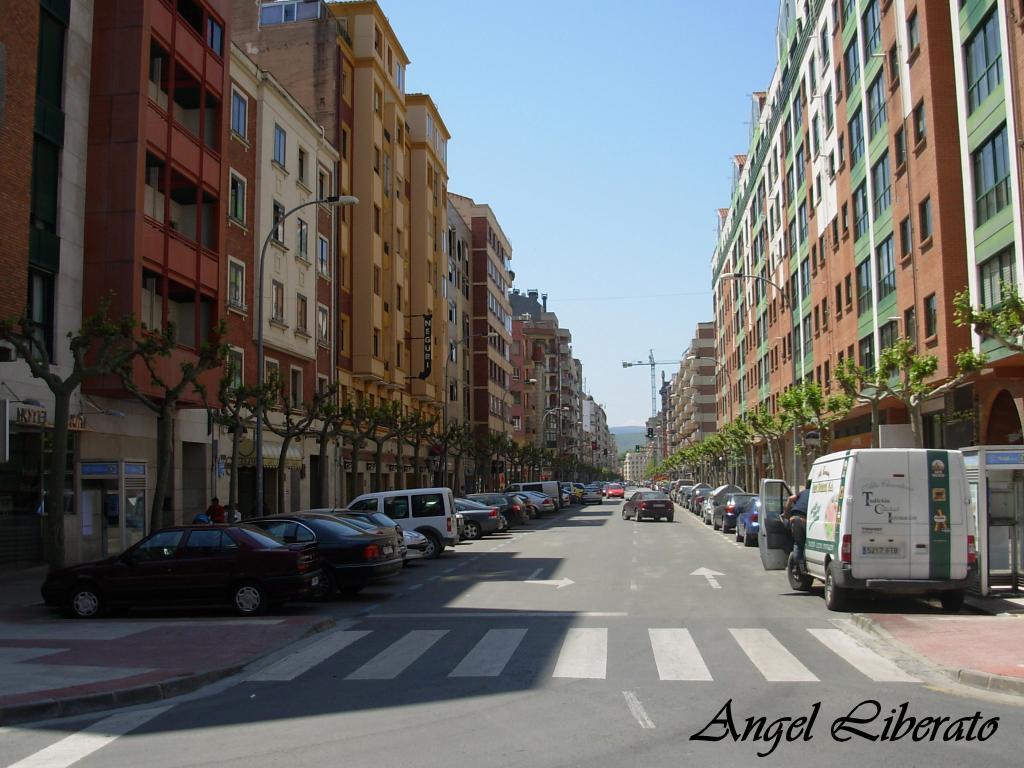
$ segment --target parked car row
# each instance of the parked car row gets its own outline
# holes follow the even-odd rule
[[[352,500],[347,508],[323,508],[258,518],[231,525],[182,525],[156,531],[119,555],[50,572],[41,589],[44,601],[78,618],[93,618],[114,607],[148,607],[160,605],[228,605],[241,616],[258,615],[281,603],[313,597],[353,596],[372,582],[394,578],[411,559],[436,558],[463,539],[475,539],[517,526],[557,509],[555,499],[534,491],[472,494],[472,498],[456,498],[448,488],[422,488],[365,494]]]

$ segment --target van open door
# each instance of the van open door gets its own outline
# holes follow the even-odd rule
[[[792,493],[789,487],[784,481],[776,479],[762,479],[760,485],[759,492],[761,507],[760,532],[758,538],[758,545],[761,560],[764,570],[781,570],[786,568],[789,554],[792,548],[792,540],[788,530],[780,518],[787,500]]]

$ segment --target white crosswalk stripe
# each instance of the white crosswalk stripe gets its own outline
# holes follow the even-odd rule
[[[818,678],[808,669],[766,629],[729,629],[730,632],[743,651],[768,682],[817,682]]]
[[[248,679],[252,681],[288,681],[294,679],[311,668],[323,662],[356,641],[370,634],[370,631],[340,631],[331,634],[257,672]]]
[[[349,675],[346,679],[359,680],[394,679],[442,638],[449,630],[414,630],[411,631]]]
[[[606,678],[608,628],[570,628],[566,635],[553,674],[554,678],[573,678],[602,679]]]
[[[689,631],[682,628],[666,628],[662,629],[650,628],[649,635],[660,680],[694,680],[711,681],[713,678],[702,657]]]
[[[832,651],[850,664],[857,670],[875,682],[920,682],[919,679],[903,671],[893,662],[867,648],[839,629],[819,629],[809,628],[807,631]]]
[[[500,675],[528,631],[524,628],[514,628],[512,629],[491,629],[485,635],[449,675],[451,677],[495,677]]]

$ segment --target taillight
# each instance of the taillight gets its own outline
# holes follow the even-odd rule
[[[496,518],[498,515],[498,509],[493,507],[490,510],[489,517],[492,518]]]
[[[733,502],[729,502],[726,507],[727,512],[728,511],[733,511],[735,508],[735,503]]]
[[[452,521],[450,517],[449,517],[447,518],[446,519],[446,528],[449,533],[452,531]]]
[[[975,539],[974,535],[968,535],[967,540],[967,561],[969,566],[973,566],[977,564],[977,552],[975,544]]]
[[[852,534],[844,534],[842,538],[841,547],[841,562],[850,564],[852,556]]]
[[[364,547],[363,556],[365,560],[372,560],[379,559],[380,555],[380,550],[377,544],[371,544]]]
[[[646,508],[646,502],[643,502],[643,501],[639,503],[639,509],[641,510],[645,510]]]

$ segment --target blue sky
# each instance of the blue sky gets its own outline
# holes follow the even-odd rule
[[[697,321],[712,319],[709,268],[716,232],[716,210],[729,204],[732,155],[747,151],[751,91],[767,89],[773,69],[777,3],[772,0],[591,2],[556,0],[510,2],[451,0],[379,0],[411,61],[406,90],[431,94],[453,136],[449,146],[449,189],[491,205],[512,244],[516,288],[545,291],[560,323],[573,331],[574,353],[583,363],[588,391],[607,408],[609,425],[641,424],[650,414],[650,367],[622,368],[621,361],[646,359],[651,348],[658,360],[679,360]]]

